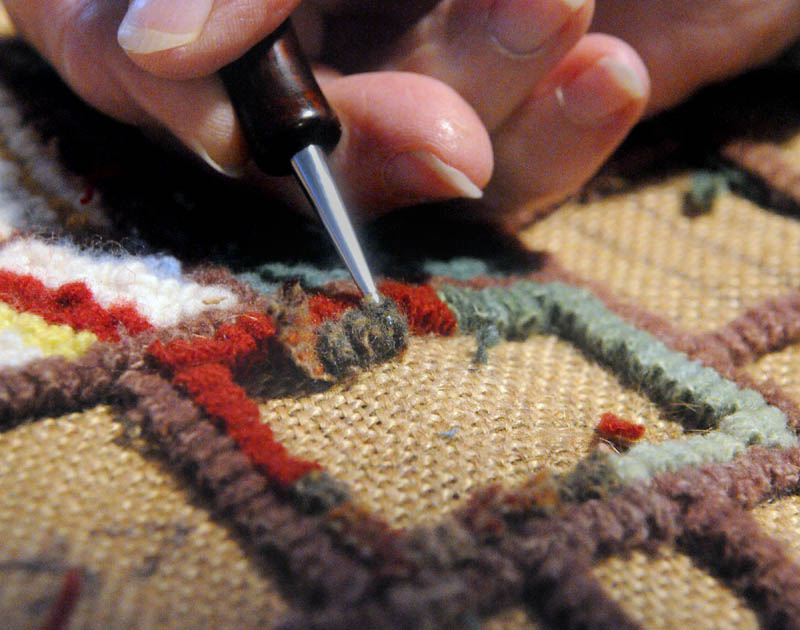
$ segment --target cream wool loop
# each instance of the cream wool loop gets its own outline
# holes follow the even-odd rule
[[[156,326],[168,326],[177,324],[181,319],[199,314],[208,310],[234,307],[236,303],[236,296],[228,289],[217,286],[204,286],[181,279],[160,277],[151,271],[146,264],[133,257],[123,256],[117,259],[96,259],[90,255],[64,245],[53,245],[34,239],[14,241],[0,250],[0,268],[17,273],[33,275],[52,288],[74,281],[85,282],[100,304],[107,307],[126,302],[134,304],[141,314]]]
[[[4,340],[4,348],[0,353],[0,363],[7,365],[21,365],[35,358],[57,355],[70,359],[76,358],[85,352],[98,338],[89,331],[76,332],[69,326],[48,324],[42,317],[28,313],[20,313],[0,302],[0,332]]]

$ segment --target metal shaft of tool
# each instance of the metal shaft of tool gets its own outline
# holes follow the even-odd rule
[[[291,163],[297,177],[328,232],[355,282],[364,295],[375,302],[379,302],[380,298],[374,281],[351,223],[344,204],[327,165],[325,154],[319,146],[311,144],[294,155]]]

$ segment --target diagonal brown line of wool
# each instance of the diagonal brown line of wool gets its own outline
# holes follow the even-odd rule
[[[719,330],[704,334],[696,338],[697,355],[723,357],[735,367],[743,366],[768,353],[780,350],[800,339],[800,292],[794,292],[781,298],[769,300],[751,309]]]
[[[112,394],[114,386],[121,373],[141,357],[140,343],[127,339],[115,344],[97,343],[90,347],[85,354],[73,361],[60,357],[50,357],[32,362],[21,368],[0,368],[0,428],[7,428],[29,417],[68,412],[103,402]]]
[[[800,570],[786,555],[781,544],[765,535],[751,516],[742,510],[734,507],[730,501],[718,496],[719,502],[709,499],[687,510],[684,534],[680,538],[680,544],[692,556],[707,566],[732,589],[747,599],[760,617],[763,627],[776,628],[800,623]]]
[[[639,627],[606,592],[590,573],[591,563],[568,548],[549,548],[547,557],[528,569],[527,580],[524,598],[526,605],[536,613],[536,617],[553,628],[598,630],[631,629]]]
[[[499,493],[470,506],[469,518],[472,522],[491,523],[512,553],[525,567],[534,568],[562,555],[586,562],[635,549],[651,549],[662,543],[684,542],[688,553],[696,553],[726,582],[745,597],[765,620],[784,619],[795,612],[800,569],[785,557],[779,545],[748,525],[749,536],[759,541],[757,557],[746,536],[736,537],[734,532],[721,538],[731,523],[744,523],[747,517],[742,510],[751,508],[767,499],[797,491],[800,486],[800,449],[782,450],[752,447],[733,463],[710,465],[657,476],[651,487],[633,487],[614,495],[563,508],[550,516],[535,511],[515,512],[515,506],[535,504],[538,488],[528,487]],[[709,541],[724,545],[725,554],[716,559],[699,538],[706,523],[712,523],[721,506],[730,513],[731,522],[722,525]],[[528,502],[523,495],[527,492],[535,495]],[[505,530],[513,522],[514,533]],[[698,545],[688,545],[693,539]]]
[[[523,581],[513,558],[491,545],[479,547],[464,528],[453,522],[448,522],[431,529],[420,529],[398,539],[396,544],[419,563],[421,570],[411,576],[380,578],[387,573],[379,566],[373,567],[373,574],[384,584],[378,596],[351,607],[338,603],[319,611],[296,611],[280,626],[283,630],[318,629],[348,629],[358,627],[405,628],[440,628],[465,627],[518,601],[522,595]]]
[[[778,147],[771,143],[742,140],[737,140],[729,143],[722,148],[722,155],[744,169],[754,174],[760,178],[771,188],[789,197],[800,205],[800,171],[785,159]]]
[[[196,406],[173,389],[169,382],[159,376],[130,370],[119,379],[119,395],[135,405],[129,413],[129,419],[140,422],[146,436],[159,446],[173,465],[184,471],[200,487],[208,491],[213,508],[230,519],[245,538],[259,553],[264,562],[291,579],[294,596],[303,595],[312,600],[327,600],[335,598],[339,602],[350,603],[364,599],[375,585],[368,569],[345,552],[337,549],[333,536],[323,528],[323,519],[299,515],[293,507],[282,500],[238,450],[234,441],[202,414]]]

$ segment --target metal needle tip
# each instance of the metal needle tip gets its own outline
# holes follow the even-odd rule
[[[312,144],[295,154],[291,160],[292,166],[302,186],[332,239],[340,255],[359,289],[371,301],[379,303],[381,298],[354,231],[342,199],[335,184],[326,162],[324,153],[320,147]]]

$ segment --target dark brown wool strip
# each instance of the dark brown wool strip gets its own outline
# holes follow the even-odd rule
[[[682,547],[695,558],[707,566],[733,590],[746,598],[760,617],[762,626],[768,628],[800,628],[800,568],[786,556],[780,543],[764,535],[757,524],[749,514],[722,501],[716,502],[706,501],[687,511],[684,535],[680,539]]]
[[[548,479],[543,478],[540,483],[525,484],[521,490],[503,490],[494,486],[476,494],[458,514],[460,521],[476,540],[483,541],[483,551],[499,545],[506,556],[524,576],[523,600],[536,614],[536,618],[555,628],[593,628],[606,630],[638,627],[607,594],[590,574],[591,565],[595,549],[591,537],[591,527],[571,527],[568,519],[551,518],[550,513],[558,507],[553,504]],[[526,524],[522,515],[526,512],[533,513]]]
[[[782,449],[753,446],[732,462],[724,464],[713,464],[658,476],[654,480],[654,488],[673,499],[681,501],[689,500],[698,502],[719,494],[727,496],[738,508],[749,509],[769,499],[795,492],[800,488],[800,448]]]
[[[104,402],[112,395],[114,386],[120,375],[134,363],[141,360],[141,345],[135,341],[125,339],[117,344],[96,343],[85,353],[74,361],[59,357],[50,357],[32,362],[21,368],[0,368],[0,428],[6,428],[33,416],[42,416],[73,411]]]
[[[800,339],[800,292],[793,292],[785,297],[769,300],[748,311],[719,330],[699,336],[696,341],[698,349],[718,347],[718,354],[726,357],[728,361],[737,367],[745,365],[768,353],[780,350]]]
[[[782,555],[779,546],[748,525],[747,536],[728,531],[733,523],[744,523],[746,516],[741,510],[750,508],[768,499],[795,492],[800,488],[800,449],[781,450],[754,447],[732,463],[711,465],[657,476],[651,487],[633,487],[614,495],[576,505],[542,509],[534,508],[542,490],[532,485],[512,491],[478,493],[458,515],[476,538],[488,541],[496,538],[520,562],[533,584],[540,578],[549,589],[540,599],[547,607],[556,592],[570,593],[575,589],[589,597],[595,587],[592,582],[582,583],[572,566],[588,566],[597,559],[635,549],[652,549],[663,543],[683,543],[688,553],[695,553],[736,590],[751,601],[754,608],[773,625],[796,606],[800,570]],[[727,510],[732,520],[713,534],[711,540],[722,540],[726,550],[715,565],[709,546],[700,537],[715,516]],[[564,615],[574,614],[578,626],[578,611],[570,609],[553,617],[545,610],[536,610],[542,617],[562,620]],[[578,601],[583,595],[569,594],[562,601]],[[617,612],[603,605],[604,614],[612,619]],[[752,549],[747,537],[761,541]],[[754,555],[760,549],[764,549],[763,555]],[[531,495],[529,502],[524,495],[526,491]]]
[[[588,559],[567,548],[550,547],[547,557],[529,567],[524,602],[536,613],[536,617],[553,628],[610,630],[617,629],[633,629],[639,627],[603,589],[590,573],[591,566]]]
[[[683,534],[685,509],[715,503],[722,497],[738,508],[749,509],[768,499],[796,491],[800,485],[800,449],[783,450],[751,447],[747,452],[732,462],[724,464],[712,464],[656,476],[650,487],[636,486],[601,499],[593,499],[581,504],[566,506],[549,519],[535,514],[515,513],[514,507],[505,503],[505,495],[500,495],[495,502],[483,504],[488,513],[479,518],[483,523],[492,518],[504,521],[514,521],[521,532],[532,540],[560,540],[570,548],[596,558],[671,541]],[[520,501],[517,493],[515,504]]]
[[[451,530],[455,540],[462,541],[467,534],[457,526],[452,530],[449,523],[434,530],[419,530],[406,542],[415,541],[411,544],[425,561],[426,567],[410,579],[386,579],[380,595],[357,606],[336,605],[320,611],[299,611],[290,616],[282,626],[283,630],[306,628],[350,628],[365,627],[388,628],[458,628],[476,624],[479,618],[488,616],[519,600],[522,593],[522,577],[513,560],[495,548],[478,549],[470,542],[466,542],[467,552],[462,548],[453,552],[462,559],[454,565],[447,561],[448,568],[444,569],[441,563],[442,555],[428,555],[433,549],[426,543],[424,552],[416,546],[424,539],[435,540],[434,546],[442,545],[446,548],[438,550],[452,559],[453,541],[444,542],[442,535],[447,536]]]
[[[744,169],[762,179],[768,186],[792,199],[796,203],[800,204],[800,171],[785,159],[779,147],[770,143],[741,140],[728,143],[722,150],[722,155]]]
[[[345,604],[363,600],[375,585],[367,568],[336,547],[331,534],[323,529],[321,518],[301,516],[273,490],[248,462],[242,459],[234,441],[203,415],[192,402],[173,389],[169,382],[159,376],[130,370],[119,379],[120,397],[136,405],[130,417],[141,421],[144,433],[163,450],[169,460],[185,472],[203,489],[208,492],[213,508],[229,516],[248,542],[259,550],[266,564],[287,574],[296,589],[295,596],[308,598],[318,603],[333,600]]]

